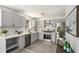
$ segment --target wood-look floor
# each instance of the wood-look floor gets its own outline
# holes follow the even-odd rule
[[[54,43],[43,41],[38,41],[34,43],[20,51],[19,53],[56,53],[56,51],[57,45]]]

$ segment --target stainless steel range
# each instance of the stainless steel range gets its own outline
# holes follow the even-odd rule
[[[45,41],[49,41],[52,42],[52,31],[44,31],[44,35],[43,38]]]

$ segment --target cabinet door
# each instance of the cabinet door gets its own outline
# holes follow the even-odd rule
[[[19,37],[19,41],[18,39],[19,43],[19,48],[24,48],[25,44],[25,36],[23,36]]]
[[[14,21],[13,19],[14,23],[14,26],[20,26],[20,20],[19,22],[20,19],[18,15],[16,14],[13,15]]]
[[[44,37],[44,33],[43,32],[39,32],[39,38],[37,39],[41,40],[45,39],[42,37]]]
[[[33,29],[35,25],[35,21],[33,20],[31,20],[31,26]]]
[[[56,38],[55,36],[57,34],[54,32],[53,31],[51,36],[52,42],[54,42],[55,44]]]
[[[13,24],[13,17],[12,13],[10,13],[6,11],[2,11],[2,26],[12,26]]]
[[[26,24],[26,18],[22,16],[21,15],[20,23],[21,21],[21,26],[25,26]]]
[[[25,34],[25,47],[29,46],[31,43],[31,34],[27,34],[26,36]]]
[[[25,20],[22,16],[15,14],[14,15],[14,25],[17,26],[24,26],[25,22],[24,24],[25,21],[23,20]]]
[[[35,21],[34,24],[35,22],[34,26],[34,30],[38,31],[37,30],[38,26],[38,21],[36,19]]]
[[[31,43],[35,42],[36,40],[37,42],[37,33],[31,33]]]

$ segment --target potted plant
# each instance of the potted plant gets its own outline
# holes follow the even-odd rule
[[[3,36],[5,36],[6,35],[8,31],[4,29],[1,30],[3,31],[1,31]]]
[[[60,38],[64,38],[65,34],[65,32],[64,28],[58,27],[57,30]]]

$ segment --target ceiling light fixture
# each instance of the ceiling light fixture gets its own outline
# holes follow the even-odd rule
[[[45,13],[41,13],[42,16],[45,17]]]

